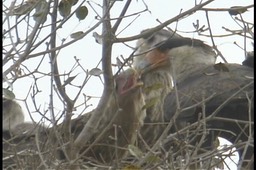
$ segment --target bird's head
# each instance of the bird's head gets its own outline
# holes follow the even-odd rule
[[[176,33],[172,31],[168,31],[163,29],[156,32],[147,34],[143,37],[138,40],[136,44],[137,50],[135,54],[134,63],[134,68],[138,70],[145,66],[146,68],[146,66],[144,63],[144,59],[146,54],[154,49],[156,45],[165,41],[168,39],[175,38],[181,38],[181,36]],[[147,29],[140,32],[143,34],[147,32],[150,32],[151,29]]]
[[[125,71],[120,73],[115,79],[116,87],[117,94],[120,96],[127,96],[128,94],[132,94],[136,92],[136,90],[140,89],[141,86],[143,86],[143,84],[141,80],[140,81],[140,76],[135,69],[129,68],[129,69]]]
[[[146,115],[146,110],[142,108],[145,104],[144,96],[142,92],[142,89],[143,83],[140,78],[140,75],[135,69],[131,68],[127,70],[124,70],[126,71],[120,73],[115,79],[116,85],[116,91],[118,102],[118,107],[122,109],[122,113],[121,116],[123,121],[124,119],[124,124],[133,122],[132,126],[137,127],[134,125],[138,125],[142,126]]]
[[[174,66],[177,73],[182,72],[188,65],[201,64],[214,64],[216,60],[216,55],[212,48],[200,40],[180,37],[175,36],[171,38],[168,36],[164,39],[164,35],[157,32],[153,36],[150,41],[148,40],[144,40],[145,45],[143,46],[149,49],[142,49],[146,52],[142,55],[135,57],[134,67],[143,73],[156,69],[170,68],[170,65]],[[143,40],[141,39],[139,42]],[[141,51],[141,49],[137,51]]]

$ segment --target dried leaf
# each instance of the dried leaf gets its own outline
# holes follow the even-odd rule
[[[17,15],[19,16],[27,14],[32,11],[35,6],[35,2],[31,1],[27,1],[29,2],[26,2],[13,10],[13,15]]]
[[[44,22],[46,21],[48,12],[47,7],[47,2],[44,0],[42,0],[38,2],[35,8],[35,14],[33,15],[33,19],[37,22],[45,23]]]
[[[135,165],[128,165],[123,168],[121,169],[124,170],[143,170],[141,168]]]
[[[3,98],[11,100],[15,99],[15,94],[11,91],[7,89],[3,89]]]
[[[146,162],[151,163],[160,163],[161,159],[157,156],[155,155],[151,155],[146,158]]]
[[[253,80],[254,78],[254,76],[249,76],[245,75],[245,78]]]
[[[123,64],[123,63],[117,56],[116,60],[116,64],[119,70],[122,66]]]
[[[76,17],[80,20],[78,21],[85,19],[88,14],[88,10],[86,6],[83,6],[79,7],[76,11]]]
[[[72,3],[68,0],[62,0],[59,4],[59,12],[61,16],[65,18],[70,15],[71,11]]]
[[[94,32],[93,34],[93,38],[94,37],[96,42],[100,44],[102,44],[102,36],[100,35],[96,32]]]
[[[96,76],[100,76],[103,72],[101,69],[97,68],[94,68],[90,70],[89,73],[91,75]]]
[[[77,75],[76,76],[68,77],[68,79],[63,82],[65,83],[61,86],[66,86],[66,85],[71,83],[76,77]]]
[[[231,7],[228,11],[230,15],[236,15],[241,14],[247,11],[247,8],[246,8],[242,6],[235,6]]]
[[[216,150],[219,146],[220,144],[220,142],[218,138],[217,138],[213,141],[213,145]]]
[[[128,145],[128,149],[131,155],[135,156],[137,159],[141,159],[143,156],[143,152],[137,147],[133,145]]]
[[[77,31],[79,32],[72,33],[70,36],[71,38],[76,39],[80,38],[84,33],[83,31]]]

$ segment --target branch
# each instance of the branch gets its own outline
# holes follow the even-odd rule
[[[230,11],[230,8],[200,8],[202,9],[198,9],[201,10],[205,11],[220,12],[221,11],[226,12]],[[250,5],[241,7],[237,7],[237,9],[244,9],[253,8],[254,6],[254,4]],[[234,9],[236,9],[235,7]]]
[[[127,1],[118,19],[112,29],[112,32],[115,33],[123,18],[123,17],[127,11],[129,6],[131,2],[131,0],[127,0]]]
[[[101,116],[104,115],[109,105],[110,100],[109,99],[113,94],[114,85],[112,69],[111,64],[111,57],[113,41],[113,35],[111,31],[111,27],[109,11],[110,8],[109,5],[110,4],[108,0],[103,0],[103,28],[102,33],[103,37],[102,48],[102,67],[104,72],[103,77],[104,75],[104,83],[105,81],[103,94],[96,109],[94,113],[88,122],[87,122],[82,131],[77,138],[74,143],[74,149],[75,149],[77,153],[91,138],[97,129],[100,119]]]
[[[67,105],[68,110],[66,111],[72,111],[73,101],[69,98],[65,92],[65,90],[62,85],[60,79],[58,68],[56,52],[54,51],[52,51],[51,54],[51,59],[50,57],[51,65],[52,68],[51,68],[53,75],[52,75],[56,84],[58,91],[60,94],[62,98],[63,98]],[[56,29],[57,11],[57,7],[58,3],[56,1],[55,3],[55,7],[53,9],[52,21],[52,25],[51,29],[53,33]],[[50,46],[51,49],[56,47],[56,34],[52,34],[50,41]],[[70,109],[72,110],[69,110]]]
[[[116,38],[114,41],[114,43],[124,42],[136,40],[140,38],[148,36],[155,32],[156,32],[162,29],[172,23],[188,15],[190,15],[196,11],[200,9],[204,6],[214,1],[215,0],[208,0],[206,2],[196,6],[178,15],[171,19],[166,21],[160,25],[153,28],[137,35],[125,38]]]
[[[213,46],[213,47],[217,52],[219,56],[220,54],[220,56],[226,64],[227,63],[228,63],[224,56],[222,54],[217,48],[214,42],[213,35],[211,29],[209,18],[208,13],[208,11],[205,11],[207,20],[207,22],[209,30],[210,36]]]

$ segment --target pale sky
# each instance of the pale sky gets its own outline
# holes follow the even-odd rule
[[[141,32],[142,30],[156,26],[159,24],[156,20],[157,19],[163,22],[179,14],[181,10],[185,11],[193,7],[196,1],[191,0],[179,0],[175,1],[167,0],[145,0],[151,12],[145,12],[125,19],[118,29],[117,33],[124,29],[118,37],[123,37],[135,35]],[[61,73],[67,72],[74,66],[74,55],[78,58],[84,68],[90,70],[96,67],[101,57],[101,45],[96,43],[91,31],[89,35],[60,51],[58,56],[59,68]],[[64,37],[66,39],[65,43],[71,40],[69,36],[73,33],[79,31],[86,31],[99,21],[95,20],[96,15],[95,10],[101,15],[101,8],[95,3],[102,2],[97,0],[90,0],[92,7],[86,3],[89,13],[86,19],[79,22],[75,15],[67,22],[63,26],[57,33],[59,44]],[[241,63],[244,59],[244,52],[232,43],[235,41],[243,48],[244,40],[242,36],[233,36],[232,37],[216,38],[214,39],[217,46],[229,63]],[[179,21],[177,28],[179,34],[186,37],[201,39],[211,46],[212,44],[209,37],[198,36],[197,33],[184,33],[194,31],[192,23],[199,19],[200,26],[207,25],[205,11],[198,11],[192,15]],[[238,25],[227,12],[209,12],[209,15],[213,34],[228,34],[222,28],[223,26],[232,30],[241,29]],[[95,96],[99,98],[93,98],[87,103],[93,105],[85,111],[86,113],[96,107],[98,100],[101,95],[103,88],[101,81],[98,77],[91,77],[82,92],[89,96]],[[38,80],[38,86],[42,92],[36,98],[38,105],[41,105],[41,111],[46,110],[49,104],[50,84],[49,78],[43,78]],[[246,6],[255,3],[251,0],[217,0],[206,6],[209,8],[228,8],[234,6]],[[25,98],[34,82],[31,78],[27,79],[25,78],[16,82],[13,86],[15,95],[19,99]],[[116,57],[122,56],[127,59],[133,50],[121,43],[113,46],[112,64],[116,62]],[[146,9],[141,0],[133,0],[127,14],[131,14]],[[125,1],[117,1],[110,15],[117,18],[125,2]],[[83,80],[85,76],[81,69],[75,71],[70,76],[74,76],[79,73],[73,83],[79,85]],[[253,22],[253,7],[242,15],[245,21]],[[46,56],[39,70],[43,72],[49,72],[50,64],[49,66],[48,56]],[[25,62],[29,69],[33,70],[39,61],[34,59]],[[33,117],[37,122],[42,118],[35,112],[32,103],[30,107]],[[63,111],[63,105],[56,99],[56,113]],[[77,92],[77,89],[72,87],[66,87],[69,95],[71,96]],[[25,106],[22,102],[21,104],[26,115],[26,121],[31,121],[30,117],[27,113]],[[246,42],[248,51],[252,51],[251,39]],[[25,35],[26,27],[21,27],[21,37]],[[47,34],[49,30],[41,33],[39,38],[43,38]],[[135,48],[135,40],[127,43],[131,46]],[[173,23],[168,26],[174,30],[177,23]],[[101,35],[101,26],[94,30]],[[78,104],[83,103],[83,96],[81,96]],[[8,6],[11,1],[5,1],[4,5]],[[45,45],[37,51],[38,52],[45,49]],[[80,114],[82,110],[78,110],[75,114]],[[113,67],[114,74],[118,70]],[[60,15],[57,19],[63,19]],[[8,28],[6,24],[2,27]],[[22,1],[18,0],[17,4]],[[2,68],[6,70],[6,66]],[[80,0],[77,5],[73,9],[81,2]],[[31,103],[31,96],[29,100]]]
[[[146,0],[150,12],[146,12],[124,19],[117,32],[117,33],[123,30],[118,37],[124,37],[138,34],[142,30],[156,26],[159,24],[156,19],[163,22],[179,14],[181,10],[185,11],[193,7],[195,2],[191,0],[170,1],[166,0]],[[96,66],[100,60],[101,54],[101,45],[96,43],[94,38],[92,35],[93,32],[87,36],[73,44],[61,50],[58,56],[58,59],[60,63],[59,68],[61,73],[68,72],[75,63],[74,56],[78,58],[84,68],[90,70]],[[65,42],[71,41],[70,34],[79,31],[85,31],[92,27],[97,22],[95,19],[96,14],[94,10],[101,14],[101,8],[94,3],[102,1],[89,1],[91,6],[85,3],[88,8],[89,13],[86,19],[79,22],[75,16],[65,23],[61,29],[57,31],[57,36],[60,45],[62,39],[67,39]],[[215,38],[214,40],[218,48],[222,53],[229,63],[241,63],[244,59],[244,52],[238,47],[233,44],[234,40],[243,48],[243,37],[239,36],[231,36],[233,37]],[[199,20],[200,26],[205,25],[207,26],[205,12],[203,11],[198,11],[192,15],[179,21],[177,28],[179,34],[186,37],[201,39],[210,45],[212,45],[210,38],[196,35],[198,33],[185,33],[187,32],[191,32],[195,29],[192,24]],[[221,28],[224,27],[235,30],[240,28],[227,12],[209,12],[210,20],[213,34],[217,35],[226,34],[228,33]],[[88,82],[82,93],[92,96],[100,97],[103,89],[102,83],[98,77],[92,77]],[[217,0],[207,5],[207,8],[228,8],[232,6],[241,6],[254,4],[252,0],[231,0],[225,1],[221,0]],[[122,55],[125,59],[132,53],[132,49],[129,48],[121,43],[113,45],[112,63],[116,63],[116,57],[120,57]],[[23,99],[26,95],[33,82],[32,80],[19,81],[25,85],[18,83],[14,84],[14,92],[18,99]],[[49,80],[41,79],[37,82],[42,89],[43,94],[38,95],[41,99],[37,98],[43,102],[39,103],[44,107],[47,107],[49,99]],[[145,7],[141,1],[132,1],[132,2],[127,14],[131,14],[145,9]],[[124,1],[117,1],[110,16],[117,17],[124,4]],[[253,22],[253,9],[251,9],[243,14],[243,19],[247,21]],[[45,64],[39,70],[47,72],[50,66],[49,65],[48,56],[46,56],[44,60]],[[34,59],[30,61],[26,61],[26,65],[33,70],[37,63]],[[85,75],[78,75],[73,83],[78,84],[83,81]],[[90,99],[89,103],[94,105],[88,109],[96,108],[98,99]],[[253,48],[251,44],[251,40],[247,40],[247,51],[251,51]],[[127,43],[131,46],[135,48],[135,40]],[[94,30],[99,34],[101,34],[101,26]],[[40,34],[39,38],[44,38],[44,37],[48,30]],[[177,23],[174,23],[168,26],[174,30]],[[77,73],[81,73],[81,70],[72,74],[74,77]],[[70,91],[70,95],[74,94],[71,87]],[[30,120],[29,116],[26,116],[26,121]],[[36,120],[38,120],[37,116],[33,113]],[[41,50],[45,50],[45,46],[43,46]],[[113,68],[114,74],[117,69]],[[58,19],[63,19],[60,15]],[[62,104],[59,109],[62,110]],[[101,63],[99,67],[101,69]]]

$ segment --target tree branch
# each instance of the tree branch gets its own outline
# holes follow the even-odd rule
[[[104,89],[103,94],[96,109],[94,113],[88,122],[87,122],[82,131],[77,138],[74,143],[74,145],[77,152],[81,148],[89,141],[97,129],[100,119],[101,116],[104,115],[109,105],[109,98],[114,95],[113,94],[114,85],[112,69],[111,64],[111,57],[113,41],[113,35],[111,31],[110,17],[109,12],[110,4],[108,0],[103,0],[103,28],[102,33],[103,37],[102,48],[102,67],[104,74],[103,73],[104,79]]]

